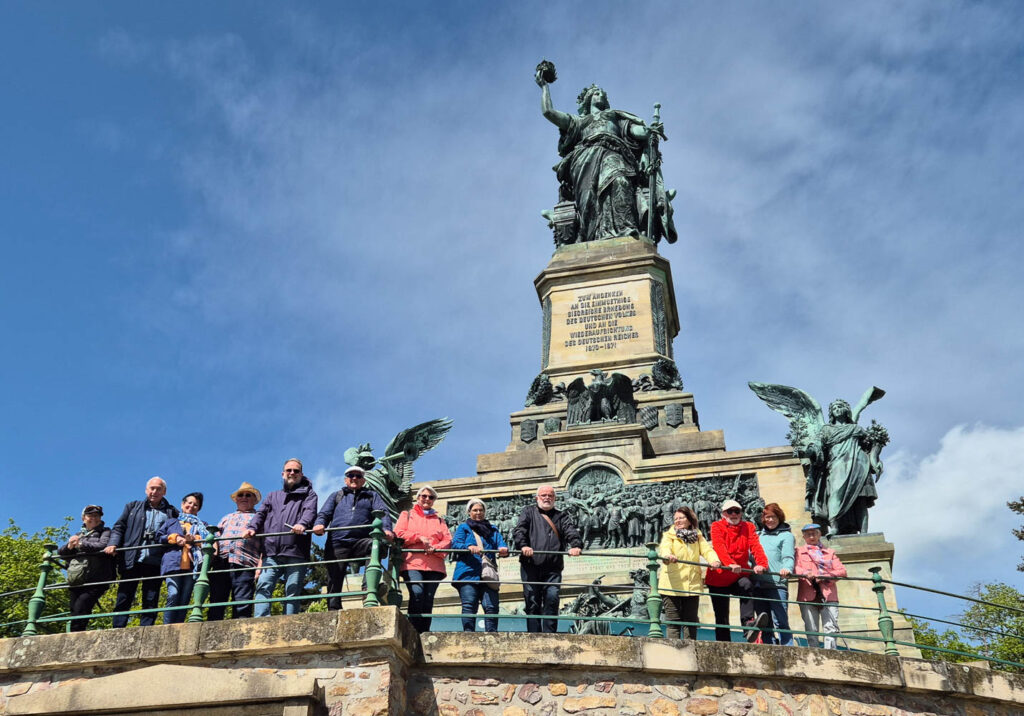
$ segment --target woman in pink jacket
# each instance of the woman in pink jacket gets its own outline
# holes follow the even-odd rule
[[[404,540],[403,549],[418,551],[405,552],[402,573],[409,591],[408,613],[410,621],[420,634],[430,630],[431,619],[428,615],[433,611],[434,596],[439,582],[446,574],[444,553],[440,551],[450,546],[452,539],[449,529],[443,518],[433,508],[438,493],[428,486],[422,486],[417,493],[415,506],[400,514],[395,529],[396,536]]]
[[[831,635],[839,632],[838,621],[838,599],[835,578],[847,576],[847,571],[833,549],[820,546],[821,533],[819,525],[812,523],[804,526],[801,531],[806,545],[796,548],[795,573],[800,577],[797,596],[806,632],[823,632]],[[820,647],[817,634],[806,634],[808,647]],[[827,635],[824,639],[824,648],[836,649],[836,637]]]

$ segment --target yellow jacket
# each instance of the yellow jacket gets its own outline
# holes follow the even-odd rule
[[[659,591],[677,596],[697,596],[688,592],[700,593],[705,590],[701,567],[695,564],[670,563],[662,565],[659,571]],[[707,563],[718,562],[719,558],[709,542],[698,531],[698,541],[692,544],[688,544],[676,536],[674,528],[670,528],[663,535],[658,548],[659,557],[675,556],[678,560],[697,563],[702,556]]]

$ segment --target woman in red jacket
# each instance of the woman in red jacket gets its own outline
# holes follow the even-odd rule
[[[749,570],[752,556],[756,565],[752,571],[756,574],[762,574],[768,570],[768,560],[761,546],[754,523],[742,520],[743,509],[736,500],[726,500],[721,507],[722,519],[712,523],[710,531],[712,546],[723,566],[719,569],[708,569],[705,577],[717,625],[715,631],[717,641],[731,641],[730,629],[726,626],[730,621],[730,597],[739,597],[741,622],[746,628],[746,640],[754,642],[761,630],[770,626],[770,616],[765,613],[754,614],[753,601],[755,584],[748,574],[743,574],[742,570]]]
[[[428,616],[433,610],[434,596],[439,582],[443,579],[446,573],[443,549],[451,545],[452,538],[446,522],[433,507],[438,494],[430,486],[423,486],[417,493],[415,506],[399,515],[394,534],[404,540],[403,547],[409,550],[423,550],[405,553],[402,574],[409,590],[408,612],[410,621],[419,633],[429,631],[432,619]]]

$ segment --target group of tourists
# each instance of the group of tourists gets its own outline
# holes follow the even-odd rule
[[[811,522],[802,528],[803,546],[795,547],[795,540],[782,508],[776,503],[769,503],[763,508],[761,529],[743,518],[743,507],[734,500],[726,500],[721,507],[722,518],[712,523],[710,542],[701,534],[694,511],[685,505],[677,509],[673,517],[673,527],[664,533],[657,552],[664,563],[659,573],[667,637],[681,636],[680,621],[686,638],[695,639],[698,608],[702,585],[706,585],[714,612],[716,641],[730,641],[730,598],[738,598],[740,619],[747,641],[787,645],[793,642],[788,616],[789,593],[788,577],[799,577],[797,596],[809,647],[819,647],[818,633],[825,633],[824,647],[836,649],[836,639],[832,634],[838,633],[838,592],[835,579],[846,576],[846,569],[834,550],[821,546],[821,527]],[[708,566],[702,579],[701,558]]]
[[[463,630],[473,631],[482,607],[485,631],[497,631],[500,580],[496,561],[518,551],[527,631],[556,633],[564,558],[579,556],[584,544],[570,513],[557,509],[555,489],[547,484],[537,489],[535,502],[522,509],[512,530],[512,546],[488,519],[485,501],[472,498],[466,506],[467,519],[452,531],[434,507],[438,494],[429,484],[418,488],[413,506],[393,523],[382,496],[366,486],[365,470],[357,465],[346,468],[343,488],[331,494],[321,506],[298,458],[284,463],[281,488],[266,496],[246,481],[230,495],[236,507],[218,522],[213,560],[209,568],[210,598],[207,620],[222,620],[231,601],[233,618],[270,615],[274,587],[283,581],[285,614],[298,613],[311,559],[311,535],[328,535],[323,553],[328,573],[328,609],[341,609],[345,575],[353,562],[357,571],[371,553],[373,512],[381,512],[385,540],[402,540],[401,574],[409,591],[408,612],[418,632],[430,631],[435,592],[445,576],[449,553],[455,563],[451,583],[460,595]],[[788,613],[788,577],[799,578],[797,597],[807,632],[838,633],[837,579],[847,573],[834,551],[822,546],[820,526],[808,523],[802,530],[804,544],[798,548],[777,502],[764,506],[761,529],[743,518],[743,507],[733,499],[721,504],[721,519],[711,523],[709,540],[701,532],[696,514],[688,505],[677,508],[657,550],[663,565],[659,573],[667,636],[696,639],[699,599],[706,587],[714,610],[716,640],[730,641],[730,601],[736,598],[747,641],[792,644]],[[102,507],[90,504],[82,511],[83,528],[59,549],[60,556],[67,558],[72,632],[85,629],[94,607],[118,573],[114,627],[125,627],[138,590],[142,586],[140,625],[155,624],[162,581],[166,587],[163,623],[183,622],[204,557],[201,547],[211,528],[198,517],[205,499],[200,491],[186,494],[177,509],[166,500],[167,482],[157,476],[147,482],[145,499],[129,502],[111,528],[104,525]],[[835,648],[835,637],[825,636],[825,648]],[[817,635],[807,634],[808,645],[819,646]]]

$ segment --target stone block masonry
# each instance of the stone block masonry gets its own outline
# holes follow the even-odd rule
[[[1024,713],[1024,676],[993,672],[986,669],[875,654],[754,645],[620,637],[506,633],[426,633],[421,640],[394,606],[315,614],[40,636],[0,641],[0,714],[138,714],[188,716],[301,716],[554,716],[563,714],[681,716],[704,714],[786,716],[924,716],[931,713],[967,716],[1009,716]]]

